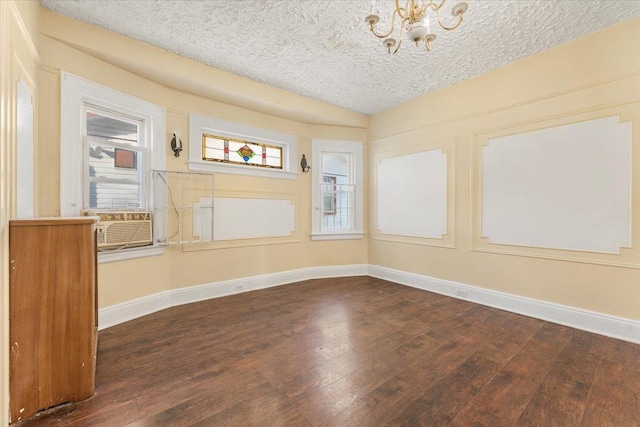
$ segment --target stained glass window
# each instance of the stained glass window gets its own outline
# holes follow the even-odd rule
[[[274,146],[207,134],[202,134],[202,159],[208,161],[212,161],[253,166],[269,168],[282,169],[282,147]]]

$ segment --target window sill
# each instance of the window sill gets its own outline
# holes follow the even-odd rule
[[[98,252],[98,263],[100,264],[121,261],[139,258],[155,256],[164,254],[164,246],[149,246],[145,247],[108,251]]]
[[[224,164],[217,162],[189,161],[189,170],[193,171],[226,174],[233,174],[240,175],[285,179],[296,179],[298,174],[294,172],[284,170],[258,167],[240,165]]]
[[[348,233],[315,233],[311,234],[311,240],[345,240],[362,239],[364,236],[364,232],[352,232]]]

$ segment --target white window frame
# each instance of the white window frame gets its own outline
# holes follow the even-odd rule
[[[86,133],[86,110],[88,106],[109,110],[144,121],[147,134],[146,146],[142,147],[148,154],[148,159],[143,162],[143,177],[151,169],[166,170],[165,136],[166,130],[166,110],[162,107],[63,71],[61,75],[61,123],[60,156],[60,213],[62,217],[79,216],[84,206],[85,190],[85,148],[84,137]],[[101,252],[97,258],[100,263],[164,254],[164,248],[154,242],[153,246]],[[153,206],[153,191],[147,191],[146,201],[143,194],[143,207],[151,211]],[[147,184],[143,178],[143,186]]]
[[[298,174],[297,167],[297,144],[295,136],[279,132],[195,114],[189,114],[189,170],[201,172],[244,175],[263,177],[289,179],[296,179]],[[273,145],[282,148],[282,169],[278,169],[202,160],[202,138],[203,134],[209,134],[263,144]]]
[[[362,239],[364,235],[363,194],[364,175],[363,169],[363,142],[357,141],[319,139],[313,138],[312,143],[312,207],[312,240]],[[324,152],[350,154],[353,163],[351,166],[355,188],[354,207],[354,220],[353,229],[345,232],[327,231],[322,231],[323,211],[323,198],[321,187],[323,181],[322,156]]]

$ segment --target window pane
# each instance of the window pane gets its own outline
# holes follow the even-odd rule
[[[323,194],[323,209],[325,210],[322,225],[323,231],[344,231],[353,229],[354,213],[354,194],[355,186],[350,184],[336,185],[332,185],[322,184]],[[331,207],[334,208],[330,211],[326,210]]]
[[[104,182],[90,182],[90,208],[108,209],[115,208],[140,208],[139,192],[140,186],[136,184],[119,184]]]
[[[139,182],[140,158],[138,151],[122,149],[92,141],[89,144],[89,178],[96,178],[119,179],[127,179],[135,182]]]
[[[282,149],[278,147],[266,147],[266,164],[270,166],[279,167],[277,168],[282,168]]]
[[[205,155],[203,159],[204,160],[213,160],[224,161],[224,150],[212,148],[205,148]]]
[[[225,161],[225,142],[223,139],[207,135],[203,135],[203,139],[204,151],[203,160]]]
[[[323,175],[328,175],[337,177],[337,184],[346,183],[351,183],[350,174],[350,166],[351,162],[349,153],[329,153],[325,152],[322,156],[322,171]]]
[[[104,116],[91,112],[87,112],[87,135],[101,137],[120,142],[137,144],[139,140],[139,135],[138,124],[128,122]]]
[[[205,147],[219,150],[223,150],[224,148],[224,141],[223,139],[205,135]]]
[[[336,186],[335,188],[336,181],[336,177],[328,176],[324,175],[323,178],[323,183],[321,187],[323,198],[323,207],[324,215],[335,215],[336,207]]]
[[[351,155],[348,153],[338,153],[324,152],[322,155],[322,181],[321,188],[323,200],[323,206],[322,231],[347,231],[354,228],[354,221],[353,196],[355,187],[351,182]]]
[[[266,165],[275,168],[282,168],[282,165],[281,158],[277,157],[278,158],[271,157],[267,157],[266,160]]]

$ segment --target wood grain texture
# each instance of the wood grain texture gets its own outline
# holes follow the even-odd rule
[[[10,227],[30,227],[48,225],[58,226],[65,225],[92,225],[96,223],[99,217],[94,216],[84,216],[80,217],[43,217],[28,219],[16,219],[10,221]]]
[[[389,425],[400,426],[416,426],[420,425],[431,426],[447,426],[457,415],[482,389],[497,372],[500,368],[497,364],[475,354],[468,358],[455,369],[449,373],[405,408],[400,414],[391,421]]]
[[[92,397],[95,387],[95,379],[97,336],[95,218],[79,218],[75,219],[18,220],[10,222],[10,340],[11,344],[10,367],[10,403],[11,419],[15,421],[29,417],[37,411],[66,402],[76,402]]]
[[[90,400],[44,412],[16,427],[47,426],[302,426],[484,426],[640,426],[638,395],[640,388],[640,346],[367,277],[314,280],[171,308],[100,332],[96,394]]]

